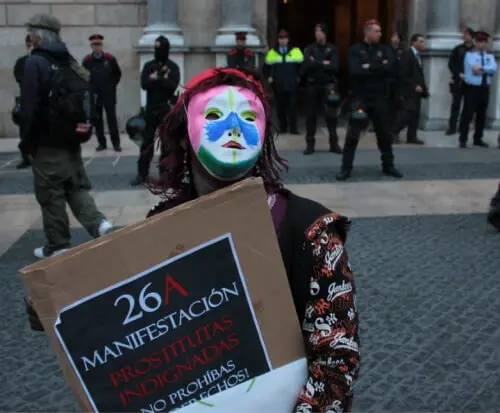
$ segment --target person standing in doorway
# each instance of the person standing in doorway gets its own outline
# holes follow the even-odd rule
[[[318,23],[315,27],[315,43],[308,45],[305,50],[304,55],[304,63],[301,70],[301,74],[306,80],[306,91],[307,95],[306,102],[307,106],[306,123],[306,147],[304,154],[309,155],[315,152],[315,139],[317,124],[317,114],[320,109],[324,109],[325,119],[329,137],[330,152],[341,154],[342,150],[338,143],[337,126],[337,115],[336,110],[329,110],[326,106],[328,96],[336,87],[339,68],[339,58],[337,48],[331,43],[327,42],[327,38],[328,26],[324,23]]]
[[[249,69],[254,69],[256,66],[256,58],[255,53],[248,48],[246,44],[247,38],[247,32],[235,32],[236,47],[229,51],[227,55],[227,67],[238,69],[244,68]]]
[[[395,64],[393,76],[389,77],[387,81],[389,101],[391,115],[390,117],[394,125],[396,122],[397,116],[396,116],[401,106],[402,99],[401,92],[401,60],[405,50],[402,41],[402,36],[399,32],[394,32],[391,37],[390,42],[391,50],[393,54]]]
[[[18,59],[17,60],[14,67],[14,77],[21,91],[22,80],[24,76],[24,69],[26,61],[29,56],[32,49],[32,43],[29,33],[25,38],[25,45],[27,53]],[[21,151],[21,160],[16,166],[17,169],[24,169],[30,166],[31,164],[28,154]],[[21,97],[16,97],[16,106],[20,105]],[[19,134],[22,138],[22,123],[19,126]]]
[[[300,67],[304,60],[303,54],[299,48],[289,46],[289,36],[287,31],[281,30],[278,34],[278,45],[270,49],[266,55],[265,62],[268,67],[268,81],[272,86],[276,99],[280,133],[284,133],[289,132],[296,135],[298,134],[297,124],[296,101],[296,97],[298,85],[300,78]]]
[[[392,52],[387,45],[380,44],[382,33],[380,24],[375,20],[370,20],[364,23],[364,41],[350,47],[348,55],[349,70],[352,78],[352,101],[357,107],[353,108],[366,114],[374,125],[378,148],[381,153],[382,171],[384,175],[399,178],[403,176],[401,172],[395,168],[392,147],[392,138],[390,127],[386,82],[389,77],[393,75],[394,65],[394,58]],[[350,178],[355,154],[361,133],[366,125],[360,126],[352,115],[348,127],[342,162],[341,170],[335,178],[339,181],[344,181]]]
[[[457,127],[464,90],[464,62],[465,54],[473,48],[473,40],[474,32],[471,28],[467,28],[464,32],[463,37],[464,41],[453,49],[448,62],[448,67],[451,73],[450,90],[452,97],[452,102],[448,128],[446,132],[448,136],[453,135],[457,133]]]
[[[412,144],[423,145],[425,142],[417,137],[418,126],[420,117],[421,107],[421,100],[428,98],[429,94],[424,75],[421,53],[425,50],[425,37],[421,34],[415,34],[411,36],[410,49],[404,53],[401,62],[401,84],[402,106],[397,115],[397,119],[393,131],[393,139],[394,143],[399,143],[399,133],[407,126],[407,143]]]
[[[102,151],[107,149],[107,145],[104,130],[104,123],[103,114],[106,113],[107,122],[111,140],[113,147],[116,152],[121,152],[121,146],[116,113],[117,93],[117,86],[121,79],[122,73],[116,58],[112,54],[103,52],[103,43],[104,37],[99,34],[94,34],[89,37],[92,53],[85,57],[82,64],[90,73],[90,87],[93,98],[96,134],[98,141],[97,151]]]
[[[460,131],[459,144],[460,148],[467,148],[469,126],[475,114],[475,132],[473,138],[473,142],[474,146],[483,147],[489,147],[482,139],[485,125],[487,109],[489,102],[490,87],[493,77],[497,71],[497,65],[494,54],[487,53],[489,34],[482,31],[477,31],[474,37],[474,49],[466,53],[464,63],[464,103],[460,120]]]
[[[130,184],[136,186],[143,184],[149,179],[150,167],[154,154],[154,142],[156,130],[170,109],[172,100],[180,82],[180,71],[179,67],[176,63],[169,59],[170,53],[170,42],[166,37],[161,35],[155,40],[154,59],[146,63],[142,69],[141,78],[141,87],[146,93],[146,111],[145,115],[146,125],[146,129],[140,149],[137,174]],[[166,154],[162,150],[161,159]]]

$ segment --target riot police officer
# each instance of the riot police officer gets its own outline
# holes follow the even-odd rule
[[[120,138],[116,114],[116,90],[117,86],[120,81],[122,73],[116,58],[111,54],[103,52],[103,43],[104,37],[99,34],[93,34],[89,38],[93,52],[85,57],[82,64],[90,73],[90,88],[93,95],[96,134],[98,141],[97,151],[102,151],[107,149],[107,145],[104,130],[103,112],[106,113],[107,122],[111,140],[114,149],[117,153],[121,151]]]
[[[453,49],[448,62],[448,67],[451,73],[450,92],[452,96],[452,102],[449,120],[449,125],[445,135],[454,135],[457,131],[457,127],[464,90],[464,62],[465,54],[473,48],[473,42],[474,32],[471,28],[467,28],[464,32],[463,37],[464,41]]]
[[[339,145],[337,131],[337,107],[340,102],[340,97],[337,90],[337,76],[339,68],[339,58],[337,48],[331,43],[327,42],[327,36],[328,26],[324,23],[320,23],[315,26],[315,34],[316,42],[307,46],[304,53],[304,63],[301,70],[301,75],[305,77],[306,81],[307,104],[306,125],[306,147],[304,154],[309,155],[315,152],[315,142],[317,113],[322,105],[325,111],[325,119],[329,136],[330,152],[337,153],[343,153]]]
[[[239,69],[240,68],[254,69],[256,66],[256,58],[255,53],[246,47],[247,33],[245,32],[236,32],[235,35],[236,43],[236,47],[229,51],[227,55],[227,66],[233,68]]]
[[[382,167],[383,174],[398,178],[404,176],[394,166],[394,157],[392,149],[392,139],[390,127],[386,87],[386,80],[393,75],[394,65],[394,57],[388,46],[380,44],[380,39],[382,34],[380,24],[375,20],[369,20],[364,25],[364,31],[365,37],[363,42],[354,45],[349,49],[348,58],[349,69],[352,77],[352,107],[354,115],[360,112],[366,113],[367,117],[372,121],[375,129],[378,147],[381,153]],[[351,175],[355,153],[359,140],[360,134],[367,124],[358,124],[359,120],[351,113],[345,144],[341,170],[336,178],[340,181],[346,181]]]

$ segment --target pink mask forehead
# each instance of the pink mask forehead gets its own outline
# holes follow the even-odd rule
[[[265,110],[262,102],[256,94],[250,90],[245,88],[226,85],[220,85],[197,94],[191,99],[187,109],[189,138],[194,150],[197,151],[200,144],[201,134],[199,130],[200,125],[196,127],[192,123],[200,121],[200,116],[204,116],[208,103],[215,97],[222,94],[227,94],[227,92],[230,87],[243,95],[248,101],[251,108],[257,114],[257,119],[255,123],[262,141],[264,140],[265,134],[265,127],[266,123],[265,114]],[[193,131],[197,130],[197,133]]]

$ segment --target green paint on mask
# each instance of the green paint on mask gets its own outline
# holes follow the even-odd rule
[[[217,159],[202,145],[199,149],[198,154],[198,159],[212,176],[225,180],[236,179],[240,178],[250,171],[255,165],[258,159],[258,153],[254,158],[236,163],[225,163],[221,162]]]

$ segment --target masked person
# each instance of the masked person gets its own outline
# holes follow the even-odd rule
[[[286,163],[277,155],[271,130],[271,110],[261,83],[252,73],[243,69],[220,68],[207,70],[193,79],[159,129],[159,140],[168,147],[168,156],[165,160],[165,173],[151,187],[153,193],[163,195],[164,200],[150,211],[149,217],[252,176],[262,177],[268,194],[268,201],[298,316],[302,326],[304,342],[309,362],[309,378],[298,398],[294,412],[349,411],[352,399],[352,384],[358,373],[359,359],[358,320],[353,276],[344,245],[350,224],[349,220],[310,200],[298,197],[283,187],[279,172]],[[319,320],[324,320],[328,326],[326,333],[317,327]],[[342,294],[329,295],[335,286],[343,286]]]
[[[265,58],[265,63],[268,68],[268,81],[273,86],[273,90],[277,101],[277,110],[280,129],[280,133],[285,133],[289,130],[293,134],[298,134],[297,123],[296,102],[296,97],[300,75],[300,68],[304,58],[302,53],[298,47],[289,47],[289,36],[287,31],[281,30],[278,34],[278,44],[269,50]]]
[[[306,100],[307,104],[306,125],[306,147],[304,154],[309,155],[315,152],[315,144],[316,126],[318,111],[323,108],[329,137],[330,152],[341,154],[342,151],[338,143],[337,126],[337,107],[332,108],[328,107],[328,100],[330,95],[338,97],[338,91],[335,92],[339,67],[339,58],[337,48],[331,43],[327,42],[327,34],[328,28],[325,23],[320,23],[315,26],[315,34],[316,42],[307,46],[304,52],[304,63],[301,69],[301,74],[306,80]]]
[[[120,138],[116,113],[117,93],[117,86],[119,83],[122,75],[120,67],[116,58],[112,54],[103,52],[103,45],[104,37],[99,34],[93,34],[88,38],[91,43],[92,53],[86,56],[83,60],[82,65],[91,73],[90,84],[90,88],[93,95],[96,134],[98,141],[97,151],[102,151],[107,149],[107,145],[104,130],[104,121],[103,114],[106,113],[106,117],[111,140],[113,147],[116,152],[121,152]]]
[[[450,88],[450,92],[452,96],[452,101],[448,128],[445,135],[453,135],[457,133],[457,127],[464,90],[464,62],[465,54],[473,48],[473,42],[474,32],[470,27],[464,30],[463,38],[463,42],[455,47],[452,51],[448,61],[448,67],[451,74]]]
[[[308,360],[308,379],[298,397],[294,412],[350,412],[353,395],[352,386],[359,372],[359,356],[358,318],[356,305],[354,281],[345,245],[350,223],[347,218],[332,212],[318,203],[295,195],[283,187],[279,173],[287,163],[277,155],[272,134],[271,110],[261,83],[250,71],[225,68],[206,70],[192,80],[160,127],[158,139],[168,147],[165,172],[158,181],[151,181],[151,191],[165,199],[151,210],[149,217],[252,176],[263,178],[268,197],[268,201],[298,317],[302,326],[304,343]],[[28,301],[28,313],[32,329],[43,329],[34,309]]]
[[[25,45],[27,54],[19,58],[16,62],[14,68],[14,77],[19,86],[19,89],[21,89],[22,80],[24,75],[24,69],[25,63],[30,54],[32,47],[32,43],[29,34],[25,38]],[[21,156],[22,158],[20,163],[16,165],[16,169],[23,169],[28,167],[32,164],[29,159],[28,153],[21,151]],[[16,97],[16,111],[20,103],[20,97]],[[19,133],[22,137],[22,125],[18,125],[19,127]]]
[[[137,175],[131,182],[132,186],[140,185],[147,181],[150,173],[150,165],[154,155],[154,140],[156,130],[170,109],[172,100],[180,82],[180,72],[179,67],[176,63],[169,59],[170,47],[170,42],[165,36],[160,36],[155,40],[154,59],[146,63],[142,69],[141,78],[141,88],[146,91],[146,109],[145,113],[146,127],[142,144],[140,150]]]

